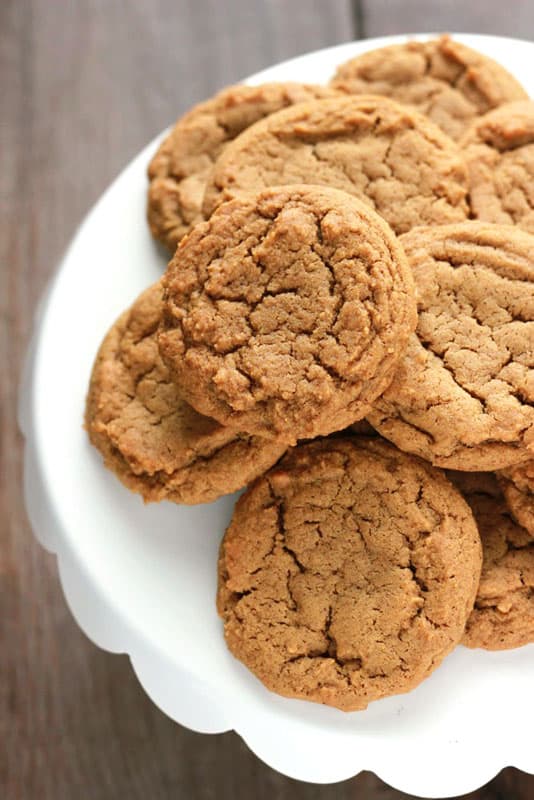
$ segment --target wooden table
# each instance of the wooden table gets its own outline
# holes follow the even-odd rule
[[[534,8],[531,0],[468,2],[464,0],[328,0],[27,0],[0,0],[0,73],[2,104],[0,123],[0,297],[1,309],[0,356],[1,536],[0,559],[0,799],[5,800],[149,800],[232,798],[397,798],[404,797],[368,773],[334,787],[303,785],[276,774],[256,759],[236,735],[200,736],[179,727],[160,713],[140,690],[126,658],[103,653],[87,641],[72,620],[59,589],[55,561],[34,542],[24,511],[21,494],[22,441],[15,424],[18,379],[36,303],[78,222],[113,177],[148,140],[186,108],[223,85],[277,61],[313,49],[365,36],[416,30],[455,30],[489,32],[534,38]],[[531,798],[534,794],[534,778],[508,769],[472,798]]]

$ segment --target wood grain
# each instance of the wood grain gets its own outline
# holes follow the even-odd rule
[[[361,28],[362,36],[368,37],[404,33],[415,33],[419,31],[477,33],[516,37],[530,40],[534,38],[534,8],[532,0],[512,0],[511,4],[498,0],[484,0],[484,2],[466,2],[466,0],[356,0],[356,6],[360,11]]]
[[[117,800],[168,800],[181,797],[205,800],[255,796],[259,799],[405,798],[368,773],[334,787],[303,785],[279,775],[259,762],[235,735],[199,736],[174,724],[155,708],[140,689],[125,657],[105,655],[86,640],[70,617],[59,588],[54,560],[35,543],[25,516],[21,494],[22,444],[15,422],[18,380],[36,303],[76,225],[107,184],[143,144],[189,106],[225,84],[279,60],[353,38],[363,30],[377,34],[401,24],[398,12],[392,22],[392,3],[362,3],[357,14],[349,0],[153,0],[77,0],[2,0],[0,7],[0,76],[2,95],[0,130],[0,435],[1,460],[0,485],[0,797],[4,800]],[[534,791],[534,780],[508,769],[487,788],[468,797],[526,800]],[[461,4],[419,4],[418,29],[425,28],[424,8],[453,5],[460,14]],[[486,22],[500,14],[499,2],[484,3]],[[534,17],[525,2],[522,6],[523,36]],[[439,27],[463,27],[457,19],[444,21]],[[503,32],[497,16],[494,31]]]

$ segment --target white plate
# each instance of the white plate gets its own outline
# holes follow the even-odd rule
[[[378,701],[364,712],[347,714],[307,702],[288,700],[269,693],[226,649],[215,607],[217,546],[233,509],[234,496],[209,505],[190,508],[165,503],[146,506],[103,468],[100,456],[90,447],[82,426],[84,399],[93,358],[105,330],[141,290],[159,277],[166,261],[149,236],[145,219],[146,165],[157,144],[153,141],[124,171],[100,199],[78,231],[40,309],[21,394],[21,425],[26,437],[25,488],[28,511],[35,533],[46,548],[57,553],[64,594],[80,626],[100,647],[129,654],[137,677],[156,704],[175,720],[197,731],[218,732],[234,728],[262,760],[287,775],[312,782],[336,782],[368,768],[400,790],[428,797],[462,794],[482,785],[508,764],[534,773],[534,752],[531,721],[534,716],[534,646],[499,654],[458,648],[428,680],[410,694]],[[399,37],[348,44],[296,58],[251,77],[249,83],[286,80],[325,82],[337,64],[362,51],[405,39]],[[497,59],[520,79],[534,96],[534,44],[504,38],[458,35],[458,39]]]

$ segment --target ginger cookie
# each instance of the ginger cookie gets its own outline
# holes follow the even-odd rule
[[[504,103],[527,98],[527,93],[514,77],[498,63],[476,51],[451,39],[445,35],[428,41],[409,41],[404,44],[392,45],[364,53],[341,65],[330,84],[337,89],[352,94],[380,94],[411,106],[427,116],[453,139],[459,139],[471,122],[479,116]]]
[[[141,294],[130,310],[121,316],[103,341],[93,368],[86,409],[86,425],[91,441],[103,456],[106,466],[113,471],[128,488],[142,495],[145,501],[169,500],[187,504],[210,502],[223,495],[241,488],[274,464],[286,450],[281,444],[229,431],[213,420],[199,414],[183,401],[158,353],[156,335],[162,312],[162,286],[157,283]]]
[[[438,466],[461,470],[494,470],[517,464],[534,455],[534,237],[511,227],[470,221],[461,225],[416,229],[400,238],[414,272],[419,315],[417,330],[390,386],[376,402],[368,417],[372,426],[402,449],[420,455]]]
[[[534,460],[498,472],[498,477],[507,505],[517,522],[523,527],[534,537]]]
[[[329,188],[297,185],[270,189],[223,204],[208,222],[199,224],[178,247],[165,275],[166,302],[159,342],[160,353],[175,375],[185,399],[197,410],[233,428],[276,438],[290,443],[339,430],[365,416],[373,400],[387,387],[416,322],[413,279],[403,251],[386,223],[358,199]]]
[[[534,101],[525,101],[505,105],[479,118],[466,133],[460,143],[468,167],[470,200],[473,216],[481,220],[502,224],[514,224],[534,235]]]
[[[264,117],[285,107],[313,99],[333,96],[336,92],[332,88],[296,83],[270,83],[257,86],[236,85],[226,88],[210,99],[197,105],[180,119],[158,149],[149,166],[148,222],[153,236],[174,252],[179,240],[203,217],[201,209],[207,175],[226,145],[248,127]]]
[[[515,648],[534,641],[534,540],[527,530],[515,522],[509,512],[495,476],[490,473],[453,473],[448,476],[460,490],[471,507],[482,540],[483,556],[482,574],[474,609],[468,620],[462,643],[469,647],[496,650]]]
[[[422,224],[442,224],[464,220],[467,216],[467,172],[459,149],[442,131],[425,117],[384,97],[372,96],[340,97],[301,104],[278,112],[255,124],[228,145],[215,164],[207,183],[203,208],[208,217],[220,203],[247,192],[257,191],[267,186],[299,183],[324,185],[343,190],[363,200],[385,219],[398,234]]]
[[[346,711],[363,709],[373,700],[411,690],[428,676],[461,639],[476,594],[482,561],[479,535],[468,505],[439,470],[380,441],[366,438],[345,440],[334,438],[296,447],[277,466],[255,482],[239,500],[221,545],[217,602],[228,647],[269,689],[285,696],[328,704]]]

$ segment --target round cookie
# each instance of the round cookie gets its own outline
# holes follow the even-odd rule
[[[296,447],[277,466],[255,482],[239,500],[221,546],[219,565],[218,607],[228,647],[269,689],[285,696],[325,703],[347,711],[363,709],[373,700],[411,690],[430,674],[461,639],[477,590],[481,566],[481,544],[469,507],[443,474],[417,458],[402,453],[386,443],[368,438],[344,440],[334,438]]]
[[[534,538],[512,519],[494,475],[487,473],[453,473],[448,476],[461,491],[471,508],[481,536],[483,552],[483,564],[481,578],[474,609],[469,618],[462,643],[469,647],[496,650],[516,648],[534,641]]]
[[[333,96],[336,92],[332,88],[295,83],[268,83],[257,86],[234,85],[226,88],[208,100],[197,105],[177,121],[173,129],[160,145],[148,167],[149,185],[147,214],[152,235],[174,252],[178,241],[203,217],[201,210],[206,178],[213,164],[228,143],[248,127],[264,117],[285,107],[313,99]]]
[[[425,117],[384,97],[374,96],[342,96],[300,104],[278,112],[255,124],[229,145],[218,159],[207,182],[203,206],[204,215],[209,216],[220,203],[247,192],[257,191],[267,186],[301,183],[313,183],[341,189],[365,201],[387,221],[396,233],[402,233],[417,225],[463,221],[467,216],[467,172],[458,148],[442,131]]]
[[[413,278],[400,245],[384,221],[357,199],[331,188],[298,185],[271,189],[224,204],[209,221],[198,225],[180,244],[165,276],[166,306],[159,338],[160,353],[175,375],[185,399],[200,412],[236,429],[276,437],[289,443],[339,430],[365,416],[373,400],[387,387],[416,322]]]
[[[529,96],[516,79],[499,64],[478,52],[445,36],[426,41],[409,41],[404,44],[392,45],[364,53],[341,65],[330,83],[336,89],[357,95],[371,93],[388,96],[397,101],[410,105],[426,115],[453,139],[459,139],[471,122],[478,116],[506,102],[525,99]]]
[[[188,504],[211,502],[220,496],[241,488],[274,464],[286,449],[277,443],[227,430],[213,420],[199,414],[181,400],[178,388],[173,384],[157,350],[156,335],[162,312],[162,286],[157,283],[141,294],[130,310],[124,313],[110,330],[101,346],[93,368],[86,408],[86,425],[91,441],[103,456],[106,466],[113,471],[128,488],[141,494],[146,501],[168,500]]]
[[[414,272],[419,315],[417,330],[391,384],[367,416],[371,425],[402,449],[420,455],[438,466],[461,470],[494,470],[522,462],[534,454],[534,261],[534,237],[511,227],[470,221],[461,225],[416,229],[400,238]]]
[[[478,219],[501,224],[515,224],[534,235],[534,101],[523,101],[502,106],[478,119],[466,133],[460,143],[468,169],[470,201],[473,216]]]
[[[507,469],[498,473],[499,482],[509,509],[519,524],[523,527],[534,537],[534,460]]]

